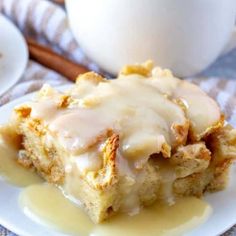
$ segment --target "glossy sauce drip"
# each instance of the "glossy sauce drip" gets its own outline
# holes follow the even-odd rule
[[[4,141],[4,140],[0,138],[0,178],[1,178],[12,184],[23,187],[29,185],[43,182],[43,181],[35,172],[25,168],[18,164],[16,158],[18,154],[18,149],[15,148],[11,145],[5,142]]]
[[[177,178],[176,172],[174,166],[171,165],[169,161],[170,160],[164,160],[161,158],[160,157],[157,161],[161,178],[161,187],[160,189],[161,197],[167,204],[171,205],[175,204],[176,199],[173,193],[173,186],[174,182]]]
[[[172,76],[168,75],[162,78],[160,69],[153,69],[152,73],[153,77],[148,79],[147,82],[158,89],[162,93],[166,94],[173,99],[178,99],[182,101],[186,108],[186,112],[187,116],[190,120],[192,130],[194,137],[200,137],[204,135],[208,130],[214,128],[214,126],[218,124],[221,118],[221,113],[219,107],[215,101],[209,96],[199,87],[185,80],[181,80]],[[204,104],[204,109],[202,108],[202,104]]]
[[[164,236],[169,235],[173,236],[177,235],[181,235],[206,221],[211,212],[211,209],[209,205],[203,201],[192,197],[184,198],[177,200],[175,205],[170,206],[161,203],[157,203],[141,211],[140,214],[133,216],[129,216],[120,214],[99,225],[94,225],[82,210],[65,198],[60,190],[48,184],[42,184],[40,185],[33,185],[27,188],[21,193],[20,200],[20,204],[26,214],[38,222],[71,235],[81,235],[86,236],[90,235],[95,236],[118,236],[122,235],[137,236],[149,235],[154,236],[159,235]]]

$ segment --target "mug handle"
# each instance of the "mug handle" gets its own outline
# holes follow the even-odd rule
[[[235,26],[232,33],[231,37],[229,41],[226,45],[222,53],[220,54],[223,55],[224,55],[228,53],[235,48],[236,48],[236,26]]]

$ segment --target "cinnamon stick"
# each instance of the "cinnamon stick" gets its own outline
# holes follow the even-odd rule
[[[64,4],[65,3],[64,0],[54,0],[54,2],[60,4]]]
[[[30,58],[36,61],[44,66],[57,72],[72,81],[75,81],[78,75],[90,71],[86,67],[75,63],[56,53],[48,47],[41,45],[35,41],[29,38],[26,39],[28,45],[30,56]]]

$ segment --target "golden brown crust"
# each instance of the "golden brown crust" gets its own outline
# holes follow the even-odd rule
[[[183,145],[186,143],[188,135],[189,127],[189,120],[186,120],[185,125],[180,125],[174,124],[171,128],[174,132],[176,140],[175,146],[172,148],[174,148],[178,146]]]
[[[61,108],[64,109],[68,107],[72,101],[72,97],[68,95],[62,95],[61,94],[60,99],[57,105],[57,108]]]
[[[212,126],[207,128],[204,132],[196,136],[194,133],[193,129],[190,124],[189,133],[189,137],[188,137],[191,142],[197,142],[203,139],[204,139],[212,133],[216,132],[221,129],[224,125],[225,123],[225,119],[223,114],[222,114],[219,121],[218,121],[213,125]]]
[[[26,105],[24,105],[22,106],[16,107],[14,110],[18,117],[21,118],[27,118],[30,114],[32,109],[30,109],[32,108]]]
[[[120,75],[129,75],[136,74],[141,75],[146,77],[150,76],[151,71],[153,68],[153,63],[152,61],[148,61],[143,64],[129,65],[128,65],[122,68],[121,72],[120,70]]]
[[[161,148],[161,152],[164,158],[165,157],[166,158],[170,158],[171,154],[171,147],[166,143],[164,143]]]
[[[116,167],[116,160],[117,150],[119,146],[119,135],[113,133],[106,141],[102,150],[102,157],[103,161],[102,168],[97,172],[91,173],[90,177],[94,177],[93,184],[93,185],[96,189],[103,190],[103,191],[116,183],[118,180],[117,172]]]
[[[79,76],[76,80],[76,84],[80,83],[82,80],[87,81],[88,81],[97,85],[98,84],[101,82],[105,82],[106,80],[105,78],[98,74],[94,72],[87,72],[87,73],[80,75]]]

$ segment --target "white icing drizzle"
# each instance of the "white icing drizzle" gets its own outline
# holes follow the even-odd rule
[[[186,130],[188,129],[186,117],[182,108],[167,98],[145,80],[134,77],[123,79],[112,80],[105,82],[100,82],[94,90],[94,84],[91,84],[91,91],[88,90],[88,81],[82,81],[75,86],[68,94],[72,94],[73,103],[66,109],[56,107],[61,94],[51,92],[49,99],[43,98],[30,104],[32,109],[31,116],[34,118],[39,118],[43,120],[54,137],[58,137],[60,144],[66,149],[70,150],[76,155],[84,153],[93,145],[97,143],[101,140],[105,140],[107,131],[112,130],[120,136],[120,150],[124,157],[133,160],[147,159],[153,153],[167,152],[164,147],[169,147],[169,151],[178,141],[178,130],[174,128],[177,126]],[[86,92],[82,90],[86,82]],[[75,90],[82,92],[77,96]],[[187,132],[181,135],[186,136]]]

